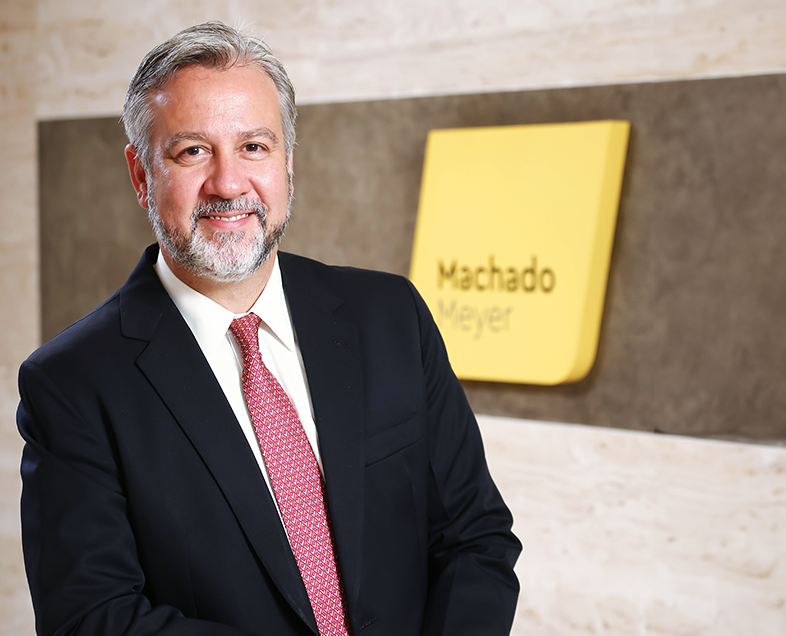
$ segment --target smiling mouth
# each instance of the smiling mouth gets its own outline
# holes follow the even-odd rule
[[[198,221],[202,219],[226,223],[228,226],[217,225],[212,228],[218,230],[224,229],[229,230],[238,229],[233,224],[247,219],[252,216],[256,216],[260,226],[264,227],[267,216],[267,207],[259,200],[252,197],[241,196],[231,200],[223,199],[202,202],[196,205],[192,213],[192,232],[196,230]]]
[[[205,215],[199,218],[205,218],[213,220],[223,221],[230,222],[236,221],[247,217],[251,215],[251,212],[247,212],[240,214],[236,215],[227,217],[228,216],[209,215]]]

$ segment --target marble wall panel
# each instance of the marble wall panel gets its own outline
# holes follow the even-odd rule
[[[3,195],[0,205],[0,299],[0,426],[0,624],[2,633],[26,635],[33,633],[32,609],[23,571],[18,515],[20,488],[18,472],[21,442],[16,431],[14,416],[17,402],[16,375],[19,364],[39,341],[39,314],[38,269],[35,98],[35,3],[30,0],[0,0],[0,127],[4,140],[4,152],[0,153],[0,191]]]
[[[39,323],[37,249],[37,178],[36,128],[34,119],[35,85],[32,77],[35,66],[34,49],[30,43],[34,28],[34,3],[2,0],[0,31],[0,123],[7,151],[0,156],[0,189],[4,194],[0,209],[3,230],[0,234],[0,297],[7,299],[0,314],[0,329],[4,343],[0,351],[0,367],[2,375],[0,394],[0,407],[8,409],[8,400],[15,402],[15,379],[8,390],[8,379],[14,377],[19,363],[37,342]]]
[[[513,635],[564,636],[584,635],[777,636],[786,633],[786,448],[747,445],[481,416],[480,422],[492,475],[514,514],[514,530],[524,546],[517,567],[521,592]]]
[[[44,86],[37,103],[38,116],[46,119],[118,113],[129,78],[144,53],[157,43],[186,26],[213,18],[248,27],[266,38],[290,69],[302,103],[464,92],[475,92],[662,79],[763,73],[786,70],[786,4],[778,0],[704,0],[700,2],[607,0],[576,2],[569,0],[493,0],[481,3],[470,0],[403,0],[393,3],[383,0],[301,0],[285,3],[268,0],[139,0],[131,4],[122,0],[38,1],[38,80]]]

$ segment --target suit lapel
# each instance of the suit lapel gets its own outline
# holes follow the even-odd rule
[[[148,263],[141,262],[125,287],[120,301],[124,335],[150,341],[136,364],[154,387],[220,487],[250,543],[283,596],[299,616],[317,633],[317,627],[305,589],[271,496],[234,415],[214,375],[187,325],[161,285],[151,265],[156,255],[151,256],[147,250]]]
[[[286,254],[279,254],[285,292],[306,371],[319,439],[320,452],[324,469],[330,510],[345,590],[351,609],[359,594],[362,550],[364,485],[363,437],[363,378],[360,352],[355,324],[341,316],[341,301],[323,284],[314,277],[306,261]]]

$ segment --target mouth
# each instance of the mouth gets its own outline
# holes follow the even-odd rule
[[[242,196],[231,200],[222,199],[200,203],[194,209],[192,215],[192,233],[196,231],[198,222],[214,232],[244,232],[250,229],[255,217],[260,228],[264,228],[267,215],[267,207],[260,201],[254,198]]]
[[[252,215],[251,211],[250,212],[242,213],[231,216],[226,216],[214,214],[208,214],[200,216],[199,218],[204,218],[216,221],[233,222],[241,220],[246,218]]]

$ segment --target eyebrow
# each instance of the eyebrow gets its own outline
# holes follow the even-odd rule
[[[261,137],[267,138],[273,146],[277,146],[279,143],[279,139],[275,132],[270,129],[266,127],[263,127],[258,129],[251,131],[246,132],[241,135],[241,138],[246,139]]]
[[[261,137],[266,138],[274,148],[279,145],[279,139],[275,132],[266,127],[240,133],[239,138],[243,140],[247,140]],[[169,152],[178,144],[184,141],[194,141],[203,142],[207,141],[207,137],[201,133],[191,132],[184,132],[173,135],[165,145],[165,151]]]

